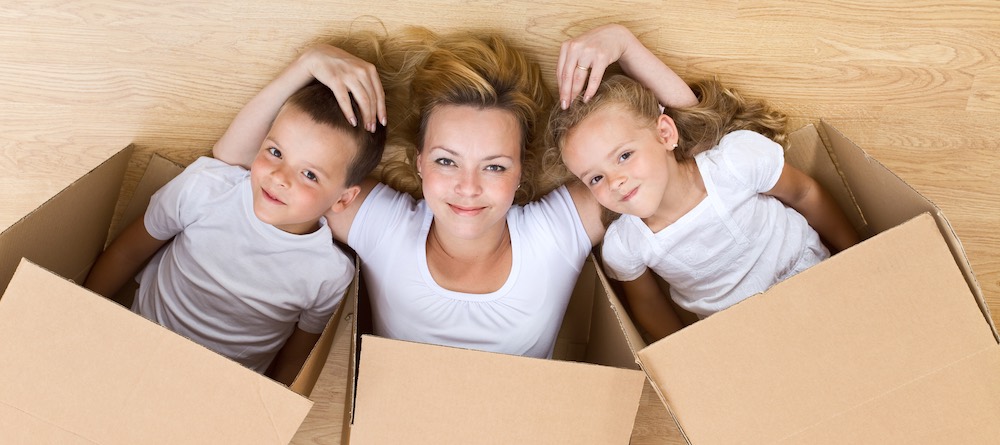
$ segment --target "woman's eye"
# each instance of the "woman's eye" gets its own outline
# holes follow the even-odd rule
[[[440,165],[447,166],[452,166],[456,164],[451,159],[445,158],[439,158],[434,161],[434,162]]]
[[[503,172],[507,170],[506,167],[500,165],[492,164],[494,165],[489,165],[485,167],[485,170],[491,172]]]
[[[593,186],[599,183],[603,178],[603,176],[595,176],[590,179],[589,184],[591,186]]]
[[[620,163],[621,162],[626,160],[630,158],[632,154],[631,150],[626,152],[622,153],[619,158]]]
[[[318,180],[317,176],[312,172],[307,170],[302,172],[303,176],[304,176],[309,180],[314,182]]]
[[[274,147],[269,147],[267,150],[269,154],[270,154],[275,157],[280,158],[281,158],[281,151],[278,149]]]

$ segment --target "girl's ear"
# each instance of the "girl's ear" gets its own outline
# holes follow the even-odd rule
[[[667,146],[670,151],[675,147],[679,140],[677,129],[674,120],[665,114],[661,114],[658,118],[656,123],[657,133],[660,138]]]

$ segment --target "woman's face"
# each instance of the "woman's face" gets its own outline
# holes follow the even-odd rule
[[[432,110],[425,128],[423,150],[417,158],[417,166],[422,178],[423,196],[434,215],[437,229],[441,235],[472,240],[503,231],[506,215],[512,204],[521,177],[521,129],[514,115],[506,111],[495,109],[481,109],[469,106],[443,105]]]

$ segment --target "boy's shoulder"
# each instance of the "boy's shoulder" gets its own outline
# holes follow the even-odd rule
[[[191,178],[203,178],[216,183],[231,185],[241,181],[248,176],[249,171],[241,166],[231,165],[212,157],[202,156],[197,159],[185,168],[181,175]]]

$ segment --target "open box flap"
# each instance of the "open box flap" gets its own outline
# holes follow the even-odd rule
[[[0,294],[4,290],[22,258],[26,258],[58,274],[81,282],[86,276],[93,258],[104,249],[107,234],[118,198],[121,185],[133,148],[130,144],[77,180],[0,234]]]
[[[864,214],[871,233],[878,233],[925,212],[932,214],[972,292],[993,332],[995,339],[1000,343],[1000,337],[990,315],[990,311],[963,247],[950,223],[938,207],[874,158],[870,157],[867,153],[832,126],[824,122],[821,127],[828,141],[832,154],[838,161],[839,167],[845,176],[852,178],[852,188],[857,199],[857,205]]]
[[[997,344],[933,218],[926,213],[847,250],[766,291],[661,340],[638,353],[641,362],[687,436],[695,444],[771,443],[889,392],[910,381]]]
[[[820,445],[863,444],[880,445],[888,443],[913,445],[966,444],[980,444],[997,443],[1000,433],[1000,348],[989,348],[961,361],[906,384],[882,397],[877,398],[779,442],[780,445]]]
[[[17,419],[3,417],[4,437],[50,437],[57,441],[64,437],[76,437],[94,444],[262,443],[287,444],[313,403],[277,383],[134,314],[27,261],[22,261],[0,304],[0,382],[0,414],[18,412]]]
[[[504,444],[628,444],[644,379],[643,372],[596,365],[529,358],[408,342],[366,335],[362,337],[356,406],[350,440],[352,444]]]

